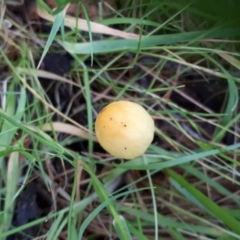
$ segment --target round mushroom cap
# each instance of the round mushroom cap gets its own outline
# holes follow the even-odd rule
[[[147,149],[151,143],[153,139],[154,135],[154,122],[152,118],[148,112],[140,105],[136,103],[128,101],[118,101],[109,104],[101,110],[97,117],[95,124],[95,128],[96,136],[101,146],[110,154],[115,157],[126,159],[132,159],[137,157],[143,154]]]

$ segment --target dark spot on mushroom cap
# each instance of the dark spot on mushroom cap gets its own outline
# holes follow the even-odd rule
[[[126,150],[128,148],[125,147],[124,149]]]
[[[124,128],[125,127],[128,125],[124,124]]]

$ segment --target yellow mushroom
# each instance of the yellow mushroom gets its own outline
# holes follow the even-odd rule
[[[109,153],[113,156],[120,158],[127,159],[132,159],[137,157],[143,154],[147,149],[151,143],[153,139],[154,135],[154,122],[152,118],[148,112],[140,105],[136,103],[128,101],[118,101],[109,104],[101,110],[97,117],[95,124],[95,128],[96,136],[101,146]]]

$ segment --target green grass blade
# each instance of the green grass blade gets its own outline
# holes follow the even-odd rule
[[[188,164],[189,165],[185,164],[187,165],[182,166],[183,169],[190,174],[194,175],[194,176],[198,177],[198,179],[204,182],[215,189],[220,193],[226,196],[227,197],[231,198],[237,205],[240,205],[240,201],[238,197],[236,195],[232,194],[231,193],[231,192],[219,183],[206,175],[207,174],[204,174],[196,168]]]
[[[198,199],[198,200],[202,205],[216,216],[231,229],[235,232],[235,233],[240,235],[240,230],[239,225],[240,227],[240,222],[227,213],[224,209],[220,207],[215,203],[198,190],[191,184],[189,183],[182,177],[170,169],[166,169],[165,172],[173,179],[177,182],[184,188],[191,193],[194,197]]]
[[[19,172],[19,153],[15,152],[10,155],[8,163],[7,172],[6,192],[4,208],[3,225],[3,229],[5,229],[5,230],[10,228],[13,217],[14,212],[16,195],[17,187]]]
[[[56,35],[60,28],[63,23],[65,15],[65,10],[63,10],[55,16],[55,20],[53,24],[52,28],[47,41],[41,57],[37,68],[39,68],[50,47],[54,40]]]
[[[171,228],[168,228],[170,232],[174,238],[174,239],[179,240],[185,240],[184,236],[176,229],[169,227]]]
[[[205,211],[210,215],[215,218],[217,217],[213,215],[215,214],[210,213],[212,212],[207,210],[201,202],[188,191],[179,184],[179,183],[172,179],[169,180],[172,186],[176,189],[191,202],[194,204],[199,208]]]
[[[57,152],[62,154],[67,153],[65,149],[60,145],[54,141],[53,140],[49,140],[51,139],[50,136],[41,131],[39,131],[36,128],[34,133],[34,128],[31,126],[26,126],[19,122],[14,119],[0,109],[0,117],[1,117],[5,120],[14,125],[17,130],[18,128],[22,130],[26,133],[33,137],[35,139],[49,147],[50,147],[56,151]],[[38,131],[38,135],[36,132]]]
[[[121,226],[119,223],[118,224],[114,218],[113,223],[113,225],[117,233],[120,240],[128,239],[131,240],[132,238],[130,233],[129,226],[128,226],[126,221],[124,217],[120,215],[119,218],[121,222]],[[123,229],[122,226],[123,226],[125,230],[123,233]]]
[[[156,36],[142,37],[140,45],[142,49],[145,48],[157,46],[159,45],[170,44],[185,42],[192,41],[195,39],[199,40],[209,38],[220,38],[229,37],[240,36],[240,27],[235,29],[220,29],[212,30],[201,32],[202,31],[196,32],[192,32],[173,34],[160,35]],[[119,51],[137,51],[139,44],[139,39],[121,39],[119,40],[110,40],[96,41],[84,43],[78,43],[62,42],[63,47],[69,52],[73,54],[88,54],[95,53],[93,54],[102,53],[107,53]]]
[[[176,158],[167,158],[171,160],[162,162],[157,158],[144,155],[147,160],[148,165],[144,165],[144,162],[142,158],[137,158],[133,160],[125,162],[126,163],[121,164],[121,168],[126,169],[132,169],[136,170],[137,169],[141,170],[152,169],[156,169],[161,170],[167,168],[172,167],[191,162],[197,160],[202,159],[213,156],[225,152],[227,152],[240,148],[240,143],[235,144],[225,147],[211,150],[207,151],[203,151],[199,150],[192,154]]]
[[[194,231],[194,232],[208,235],[217,237],[223,234],[223,232],[213,227],[209,227],[205,225],[199,224],[198,225],[194,224],[187,224],[183,222],[180,222],[165,216],[158,214],[158,223],[159,227],[169,227],[177,229],[190,230]],[[133,208],[123,206],[119,206],[119,208],[122,212],[127,213],[131,213],[131,215],[135,217],[139,217],[142,221],[144,223],[149,223],[154,224],[154,219],[151,213],[143,213],[141,210]]]
[[[129,239],[129,232],[130,232],[127,227],[125,220],[123,222],[123,218],[117,213],[112,204],[115,200],[119,198],[128,194],[140,191],[144,189],[140,189],[130,190],[116,195],[111,197],[105,196],[105,189],[103,189],[100,185],[101,183],[99,182],[98,190],[95,191],[97,191],[99,196],[102,198],[104,197],[105,199],[98,207],[93,210],[83,222],[79,231],[78,238],[79,240],[82,239],[83,234],[85,230],[91,221],[106,207],[107,207],[112,214],[115,219],[114,220],[114,226],[117,231],[120,235],[121,232],[121,239]]]
[[[93,54],[92,43],[93,41],[91,29],[90,20],[88,15],[87,10],[83,3],[81,1],[80,3],[82,7],[83,12],[87,22],[89,37],[90,43],[90,47],[91,63],[91,67],[93,64]]]
[[[143,233],[137,229],[128,221],[127,224],[128,227],[133,236],[137,237],[135,238],[137,239],[144,240],[148,240],[148,238],[143,234],[145,233]]]
[[[58,230],[59,226],[63,219],[64,215],[62,212],[60,212],[57,217],[54,221],[50,230],[47,235],[47,236],[46,240],[51,240],[55,239],[56,233]]]

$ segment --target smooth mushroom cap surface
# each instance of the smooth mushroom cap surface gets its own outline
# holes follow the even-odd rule
[[[132,159],[137,157],[143,154],[147,149],[151,143],[153,139],[154,135],[154,122],[152,118],[148,112],[140,105],[136,103],[128,101],[118,101],[109,104],[101,110],[97,117],[95,124],[95,128],[96,136],[101,146],[110,154],[115,157],[126,159]]]

